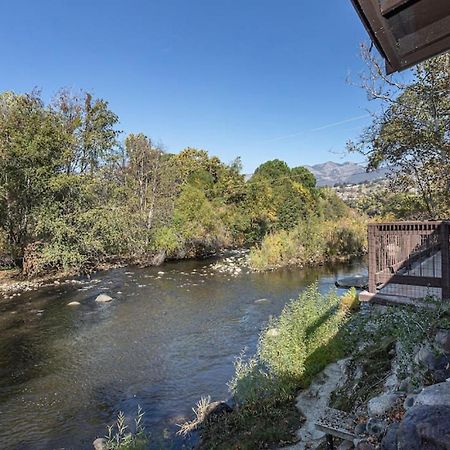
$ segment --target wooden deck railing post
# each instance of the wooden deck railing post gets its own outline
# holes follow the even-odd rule
[[[443,221],[441,225],[441,272],[442,294],[442,299],[448,300],[450,297],[450,259],[449,261],[450,256],[449,245],[450,245],[449,232],[450,222]]]
[[[368,224],[368,255],[369,259],[368,270],[368,289],[370,293],[376,293],[376,248],[375,229],[375,225]]]

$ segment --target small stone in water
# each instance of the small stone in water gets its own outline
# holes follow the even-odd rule
[[[100,294],[96,299],[95,301],[100,303],[104,303],[109,302],[113,300],[112,297],[109,296],[105,294]]]

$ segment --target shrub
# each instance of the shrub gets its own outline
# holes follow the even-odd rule
[[[344,329],[349,319],[348,309],[339,307],[341,301],[336,292],[332,291],[325,295],[319,292],[317,284],[314,284],[301,294],[299,298],[286,305],[279,317],[271,321],[261,335],[256,356],[246,360],[242,354],[235,362],[235,375],[229,385],[232,392],[240,402],[253,402],[262,398],[287,398],[299,388],[308,384],[311,377],[321,370],[329,363],[339,358],[344,353],[346,346],[350,347],[350,341],[345,342],[348,336]]]
[[[341,307],[346,309],[349,311],[353,311],[359,308],[359,298],[356,290],[354,287],[350,289],[341,297]]]
[[[256,270],[269,270],[290,265],[301,265],[316,264],[335,259],[345,259],[365,253],[367,245],[366,228],[366,223],[359,218],[353,217],[337,219],[333,221],[322,220],[315,215],[299,221],[295,228],[289,231],[280,231],[267,235],[259,246],[252,248],[250,255],[250,265]]]

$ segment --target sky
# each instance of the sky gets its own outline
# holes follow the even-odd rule
[[[120,119],[119,128],[125,132],[142,132],[171,152],[177,152],[186,147],[202,148],[228,162],[240,155],[246,173],[250,173],[265,160],[279,158],[294,166],[329,161],[361,161],[361,157],[344,153],[347,139],[355,138],[370,120],[367,110],[372,108],[364,91],[348,82],[348,76],[356,82],[364,65],[359,55],[359,44],[369,38],[349,0],[27,0],[0,0],[0,91],[26,92],[38,87],[45,99],[50,99],[60,88],[83,89],[107,100]]]

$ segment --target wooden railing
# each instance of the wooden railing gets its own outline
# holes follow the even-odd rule
[[[403,285],[432,288],[440,288],[442,299],[448,299],[450,295],[449,238],[450,222],[444,221],[415,221],[410,222],[374,223],[368,225],[369,277],[369,292],[375,294],[377,290],[388,284],[399,285],[399,291]]]

